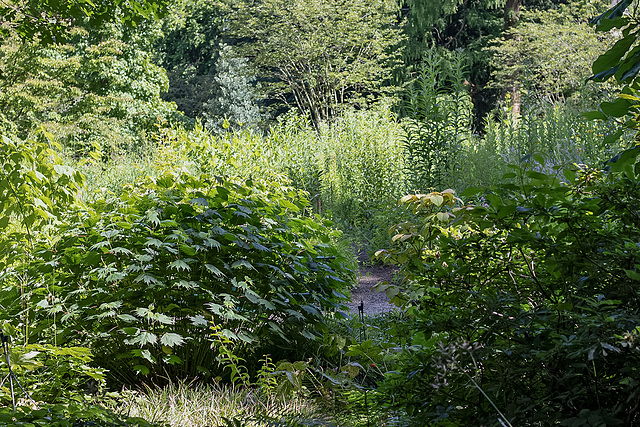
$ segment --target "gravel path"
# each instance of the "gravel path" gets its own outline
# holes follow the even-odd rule
[[[351,302],[347,304],[352,315],[358,315],[358,307],[363,302],[364,313],[372,315],[388,312],[397,308],[394,305],[389,303],[385,294],[376,292],[373,288],[379,283],[385,281],[392,281],[396,267],[387,265],[371,265],[369,260],[364,251],[360,251],[359,255],[360,275],[359,284],[351,293]]]

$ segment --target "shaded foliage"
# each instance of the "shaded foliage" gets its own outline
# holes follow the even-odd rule
[[[401,404],[423,422],[446,424],[493,424],[498,418],[513,425],[533,425],[540,421],[576,425],[586,422],[630,425],[637,422],[640,397],[635,386],[640,379],[636,366],[640,353],[635,343],[638,332],[638,268],[640,256],[637,245],[639,168],[633,155],[613,165],[617,171],[607,176],[591,169],[565,170],[565,185],[553,176],[525,168],[516,170],[512,177],[520,179],[521,185],[504,184],[482,195],[482,204],[453,208],[455,201],[449,192],[405,197],[402,201],[416,217],[394,228],[396,249],[379,255],[400,264],[405,281],[395,300],[406,302],[406,311],[414,317],[413,347],[405,350],[400,373],[389,375],[384,389],[402,399]]]

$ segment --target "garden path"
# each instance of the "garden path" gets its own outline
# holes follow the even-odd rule
[[[365,250],[359,250],[359,272],[360,276],[358,285],[351,293],[351,302],[347,303],[351,315],[358,315],[358,306],[363,303],[364,314],[373,315],[391,311],[397,309],[394,305],[389,303],[386,294],[377,292],[373,289],[377,284],[383,281],[391,281],[397,269],[396,267],[387,265],[372,265],[370,260]]]

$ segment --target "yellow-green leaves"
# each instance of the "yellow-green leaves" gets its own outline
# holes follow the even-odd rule
[[[59,217],[74,209],[79,202],[78,191],[84,186],[84,177],[73,169],[64,165],[52,147],[51,135],[41,131],[41,139],[24,141],[9,138],[3,134],[0,138],[0,246],[4,258],[9,254],[8,258],[0,259],[0,263],[6,262],[5,266],[11,264],[15,258],[25,255],[22,249],[33,247],[35,241],[35,235],[42,231],[46,225],[55,223]],[[9,246],[15,246],[10,252],[6,252]]]

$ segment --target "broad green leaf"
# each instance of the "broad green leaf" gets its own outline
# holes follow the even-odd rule
[[[174,333],[167,333],[163,334],[160,340],[161,344],[170,347],[179,346],[183,345],[185,341],[181,335]]]
[[[236,261],[231,265],[231,268],[236,269],[243,268],[243,267],[248,269],[255,270],[255,269],[252,264],[248,261],[243,259]]]
[[[611,102],[601,102],[600,107],[604,113],[610,116],[615,117],[622,117],[628,113],[629,109],[630,101],[623,99],[619,98]]]
[[[439,212],[435,215],[437,215],[438,220],[444,222],[448,221],[450,217],[449,213],[445,212]]]
[[[150,371],[146,366],[142,365],[135,365],[133,368],[133,370],[139,374],[146,376],[147,375],[151,372]]]
[[[582,113],[582,116],[588,120],[605,120],[609,117],[607,115],[600,111],[590,111]]]
[[[442,196],[443,195],[435,194],[434,195],[430,195],[429,198],[433,204],[434,204],[437,206],[442,206],[444,200]]]
[[[205,268],[210,272],[219,277],[225,277],[225,274],[215,266],[211,264],[205,264]]]
[[[160,322],[158,323],[167,324],[173,324],[175,323],[175,319],[162,313],[154,313],[152,317],[153,317],[153,320]]]
[[[633,280],[640,281],[640,273],[636,271],[632,270],[624,270],[626,275],[631,279]]]
[[[147,246],[153,246],[157,248],[159,248],[163,246],[164,244],[163,242],[155,238],[150,238],[152,237],[148,238],[145,244]]]
[[[192,247],[185,244],[181,244],[180,247],[181,251],[188,256],[192,256],[196,255],[196,250],[192,248]]]
[[[563,169],[563,174],[567,179],[569,183],[573,183],[575,181],[576,177],[576,171],[571,169]]]
[[[132,344],[139,344],[141,347],[150,344],[155,344],[157,341],[157,336],[151,332],[147,332],[145,331],[134,337],[130,342]]]
[[[502,207],[498,210],[497,215],[500,219],[504,218],[513,214],[516,210],[516,205],[514,204],[510,204]]]
[[[183,260],[179,259],[174,261],[169,264],[169,268],[178,271],[190,271],[191,267]]]
[[[200,315],[195,315],[197,316],[189,316],[189,319],[194,326],[202,327],[208,325],[208,323],[204,316]]]
[[[627,37],[625,37],[619,40],[607,51],[599,56],[593,64],[592,67],[593,74],[599,74],[616,66],[636,39],[635,35]]]

